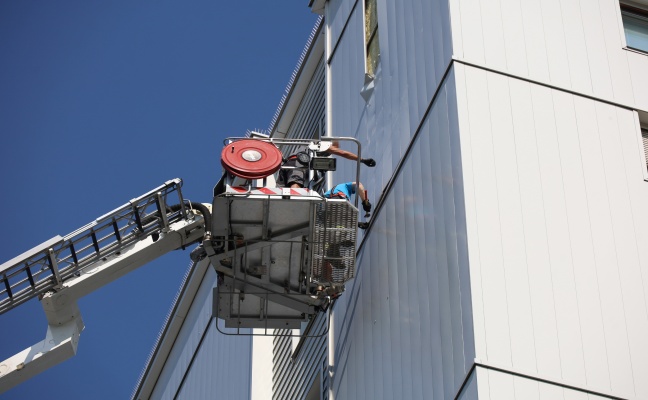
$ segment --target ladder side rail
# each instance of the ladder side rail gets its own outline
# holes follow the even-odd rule
[[[184,201],[179,193],[180,211],[167,211],[166,207],[159,208],[155,206],[170,194],[179,190],[182,180],[174,179],[114,210],[62,238],[58,236],[3,264],[0,268],[0,307],[1,314],[33,298],[53,289],[59,284],[57,280],[65,280],[75,275],[79,269],[117,252],[122,248],[155,233],[160,233],[164,227],[160,222],[168,224],[184,218]],[[56,256],[53,264],[50,259],[49,248]],[[108,232],[98,238],[96,234],[104,231]],[[133,229],[138,226],[143,229]]]
[[[20,383],[72,356],[76,353],[79,336],[84,327],[77,305],[76,300],[150,262],[169,252],[200,240],[204,237],[205,229],[204,215],[189,219],[181,220],[171,224],[168,234],[161,235],[157,241],[148,236],[125,247],[120,257],[111,257],[103,258],[96,265],[90,265],[93,269],[92,274],[85,271],[64,283],[59,291],[50,291],[44,294],[41,301],[48,321],[48,329],[46,339],[0,363],[5,366],[0,372],[0,393]]]

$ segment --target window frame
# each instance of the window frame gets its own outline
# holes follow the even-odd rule
[[[648,54],[648,47],[644,48],[640,48],[632,46],[628,44],[624,19],[625,16],[644,21],[646,24],[647,29],[648,27],[648,4],[645,5],[636,3],[624,2],[620,2],[620,19],[623,37],[624,48],[630,50],[638,52],[644,54]]]
[[[648,181],[648,124],[640,124],[639,131],[641,138],[641,147],[643,151],[642,155],[643,165],[643,169],[644,181]]]
[[[362,0],[363,4],[363,26],[365,70],[365,74],[370,78],[374,78],[380,62],[380,51],[379,28],[377,7],[378,8],[377,0]],[[377,47],[377,53],[375,58],[371,58],[371,47],[374,43]],[[375,27],[369,27],[371,20],[375,20]],[[373,7],[367,7],[368,3],[372,3]],[[370,32],[367,32],[368,28],[372,28]]]

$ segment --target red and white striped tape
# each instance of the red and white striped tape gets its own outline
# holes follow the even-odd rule
[[[228,186],[226,192],[241,194],[262,195],[301,196],[320,196],[317,192],[304,188],[272,188],[264,187],[253,189],[248,192],[248,188],[242,187],[236,187]]]

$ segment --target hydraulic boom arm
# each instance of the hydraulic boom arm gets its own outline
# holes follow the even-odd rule
[[[204,213],[197,214],[185,203],[180,190],[182,180],[175,179],[135,199],[78,230],[64,237],[58,236],[0,266],[0,315],[32,298],[39,297],[45,311],[48,322],[46,338],[42,341],[0,363],[0,393],[65,360],[75,354],[80,334],[84,327],[76,300],[145,264],[171,251],[202,240],[205,233],[205,215],[210,211],[203,205],[193,205]],[[171,207],[167,205],[173,194],[178,196]]]

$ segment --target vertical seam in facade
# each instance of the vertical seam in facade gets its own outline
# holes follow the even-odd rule
[[[516,158],[515,156],[518,193],[520,204],[520,217],[522,221],[522,225],[523,247],[525,264],[526,280],[528,293],[531,293],[531,286],[529,270],[527,242],[525,229],[523,219],[523,208],[522,201],[521,184],[518,159],[519,152],[517,150],[517,142],[515,132],[515,123],[513,120],[513,109],[511,87],[511,82],[507,82],[509,106],[511,113],[511,124],[513,135],[513,145],[515,149]],[[537,352],[536,348],[535,337],[533,337],[533,352],[536,356],[534,360],[535,366],[537,370]],[[529,294],[528,301],[529,310],[533,310],[533,303]],[[535,324],[532,315],[531,317],[531,323],[532,329],[535,333]]]
[[[513,353],[511,337],[511,330],[508,295],[508,286],[506,270],[504,262],[503,237],[501,215],[499,207],[497,207],[497,217],[499,225],[499,254],[501,257],[502,263],[501,265],[503,277],[504,291],[503,293],[506,306],[506,315],[508,338],[509,361],[511,366],[513,365]],[[488,108],[487,113],[489,117],[490,137],[491,151],[493,155],[493,166],[495,173],[495,177],[494,181],[495,187],[494,193],[497,205],[501,204],[499,200],[499,194],[497,166],[495,161],[496,153],[493,137],[493,128],[492,115],[490,111],[490,106],[488,72],[485,71],[485,83],[487,95],[487,106]],[[484,327],[486,330],[486,320],[484,317]],[[490,391],[491,384],[489,384],[489,394],[493,397]],[[480,264],[486,265],[486,263],[482,263],[480,259]],[[515,394],[515,386],[513,386],[513,391]]]
[[[628,345],[628,352],[630,367],[632,374],[631,376],[633,385],[633,392],[636,397],[636,384],[634,374],[634,368],[631,355],[629,331],[627,324],[627,319],[625,302],[623,298],[623,290],[621,290],[621,298],[623,306],[626,338]],[[635,228],[635,222],[632,205],[632,199],[630,193],[626,167],[623,171],[625,187],[626,191],[625,192],[628,197],[629,210],[631,223],[633,227],[633,231],[636,232]],[[619,125],[619,119],[618,110],[614,110],[616,123],[619,132],[622,132]],[[621,273],[619,269],[619,261],[617,257],[617,269],[619,276],[619,282],[622,289],[623,285],[621,281]],[[617,136],[621,152],[623,154],[623,146],[621,138]],[[633,242],[634,242],[636,248],[636,233]],[[639,261],[638,253],[637,255],[637,261]]]
[[[567,215],[566,194],[564,180],[562,158],[560,148],[560,142],[558,138],[558,125],[556,121],[556,106],[554,100],[554,95],[553,90],[550,90],[550,96],[552,107],[551,109],[553,113],[553,125],[555,133],[556,146],[557,150],[558,165],[560,173],[560,181],[563,195],[562,196],[562,205],[565,210],[565,217],[570,259],[569,266],[570,264],[569,271],[571,271],[571,277],[575,280],[573,269],[573,262],[571,240],[571,231]],[[560,370],[561,378],[564,378],[563,374],[562,363],[561,342],[558,332],[558,322],[557,325],[557,330],[558,352],[561,368]],[[580,324],[580,311],[578,307],[576,307],[576,313],[578,317],[579,325],[579,334],[582,344],[582,332]],[[556,300],[554,295],[554,316],[557,316]],[[577,290],[575,283],[573,290],[577,295]],[[550,263],[551,265],[551,252],[549,253]],[[552,289],[554,285],[552,274]]]
[[[541,164],[540,147],[538,143],[538,133],[535,127],[536,116],[533,95],[531,88],[529,88],[534,124],[534,136],[535,150],[538,161],[538,167],[540,178],[539,182],[541,194],[544,231],[544,238],[546,245],[548,264],[548,272],[550,283],[549,287],[551,294],[551,298],[553,301],[553,321],[555,325],[555,331],[554,331],[558,345],[558,356],[560,360],[560,337],[558,334],[558,324],[556,318],[556,301],[554,287],[554,282],[552,270],[552,262],[548,234],[546,205],[544,196],[546,192],[543,183],[542,175],[543,175]],[[553,107],[553,99],[551,89],[549,89],[549,97]],[[560,375],[562,376],[562,363],[559,362]],[[537,352],[536,354],[536,365],[537,363]],[[535,323],[533,323],[535,333]]]
[[[580,26],[581,28],[582,37],[584,38],[584,43],[583,50],[585,51],[589,76],[590,89],[593,94],[594,92],[593,78],[592,75],[591,66],[589,54],[587,47],[587,39],[582,22],[583,21],[581,4],[580,0],[576,0],[578,5],[579,14],[580,18],[577,20],[581,22]]]
[[[594,268],[593,269],[597,290],[599,311],[598,315],[603,326],[602,333],[604,337],[604,342],[608,342],[605,338],[605,334],[604,319],[602,313],[602,306],[600,286],[598,275],[594,241],[592,234],[592,230],[590,214],[590,203],[587,191],[587,181],[585,175],[585,169],[583,164],[580,131],[578,121],[578,111],[575,104],[574,108],[576,117],[576,129],[578,133],[578,139],[579,153],[581,156],[579,159],[583,173],[582,179],[585,189],[583,194],[585,198],[588,224],[588,234]],[[585,381],[588,382],[587,364],[585,362]],[[605,346],[605,350],[606,362],[607,360],[607,346]],[[608,375],[608,379],[610,378],[609,371],[609,365],[607,369]],[[585,347],[583,350],[583,355],[585,358]]]
[[[615,223],[612,214],[611,202],[610,201],[610,196],[607,183],[608,179],[606,172],[608,170],[605,166],[605,158],[601,150],[601,161],[604,173],[603,182],[605,183],[606,191],[605,189],[607,206],[611,227],[612,225],[611,233],[613,244],[613,251],[616,264],[614,269],[618,280],[619,296],[621,303],[621,311],[623,315],[623,326],[628,347],[628,353],[631,371],[632,369],[632,359],[630,355],[629,340],[628,336],[627,323],[625,304],[623,296],[623,288],[621,282],[621,277],[619,269],[619,262],[617,240],[614,228]],[[602,146],[601,137],[601,130],[597,128],[597,133],[599,138],[599,142]],[[608,371],[610,375],[610,386],[612,386],[612,375],[609,369],[609,358],[608,360]],[[634,390],[634,376],[632,376],[633,388]],[[607,354],[607,339],[606,341],[606,356]],[[616,110],[615,112],[615,120],[616,118]],[[624,167],[624,175],[626,171]],[[596,104],[594,106],[596,109]]]

